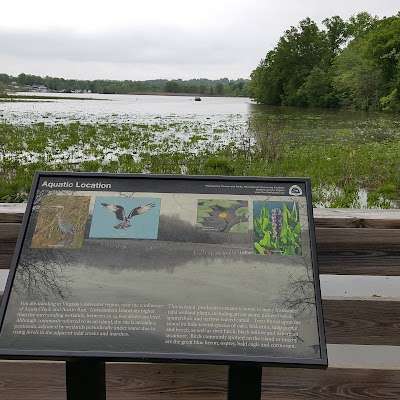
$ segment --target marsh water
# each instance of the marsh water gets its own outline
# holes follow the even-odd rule
[[[253,103],[249,98],[202,97],[200,101],[195,101],[194,97],[183,96],[119,95],[45,93],[45,96],[53,96],[58,99],[17,102],[0,102],[0,121],[15,124],[29,124],[42,122],[48,124],[77,122],[86,123],[140,123],[145,124],[195,122],[212,126],[214,130],[248,132],[250,126],[253,133],[262,134],[271,131],[280,131],[288,139],[296,142],[313,141],[329,142],[338,140],[362,142],[369,141],[398,140],[400,136],[400,115],[369,112],[356,112],[339,110],[272,107]],[[35,95],[42,96],[42,92]],[[28,95],[34,96],[35,92]]]
[[[200,101],[195,101],[194,97],[182,96],[127,95],[75,94],[46,93],[45,96],[58,97],[54,100],[27,101],[1,104],[2,112],[0,117],[7,122],[23,124],[28,124],[40,122],[49,123],[65,123],[76,121],[83,123],[135,123],[152,124],[166,121],[171,122],[198,121],[199,123],[210,122],[216,125],[231,124],[241,124],[247,119],[252,102],[246,98],[231,98],[205,97]],[[23,95],[35,95],[32,93],[19,93]],[[39,98],[44,93],[36,93]],[[65,101],[59,97],[66,97]]]
[[[19,125],[28,125],[42,123],[47,125],[72,123],[77,122],[84,124],[132,124],[145,126],[161,139],[170,138],[177,143],[200,137],[203,144],[211,144],[214,148],[227,143],[246,143],[251,146],[259,138],[273,134],[278,134],[281,141],[294,146],[307,143],[329,144],[398,142],[400,138],[400,115],[370,112],[355,112],[339,110],[283,108],[255,104],[249,98],[202,97],[200,102],[193,97],[187,96],[122,95],[39,93],[29,93],[30,96],[49,96],[55,99],[26,100],[0,103],[0,122]],[[360,190],[360,201],[367,194]]]

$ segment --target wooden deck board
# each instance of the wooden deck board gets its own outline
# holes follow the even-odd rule
[[[314,220],[317,227],[344,228],[366,228],[389,229],[400,229],[400,210],[382,210],[360,209],[324,209],[318,208],[313,210]]]
[[[21,225],[21,223],[0,223],[0,243],[4,242],[15,243],[18,237],[19,232]]]
[[[367,300],[351,300],[347,299],[333,300],[323,300],[324,321],[327,343],[346,344],[383,345],[389,345],[400,346],[400,302],[394,301],[388,301],[377,298]]]
[[[400,230],[382,229],[373,229],[367,228],[363,229],[353,228],[342,229],[338,228],[316,228],[316,235],[318,262],[320,273],[331,274],[365,275],[394,276],[400,276]],[[17,240],[20,224],[16,223],[0,223],[0,269],[9,269]]]
[[[187,400],[204,399],[221,400],[226,398],[228,368],[224,366],[198,365],[164,364],[109,363],[107,367],[107,400],[168,400],[183,399]],[[319,399],[400,399],[400,369],[375,369],[329,368],[325,370],[273,368],[263,368],[262,400]],[[0,398],[8,400],[66,400],[65,377],[65,364],[58,362],[33,362],[1,361],[0,366]]]
[[[0,399],[9,400],[66,400],[65,375],[65,363],[59,362],[48,362],[0,361]]]
[[[389,229],[400,229],[400,210],[382,210],[360,209],[327,209],[317,208],[313,210],[315,225],[322,228],[326,227],[337,228],[366,228]],[[0,223],[21,222],[26,208],[26,203],[0,203]]]
[[[400,276],[400,210],[340,210],[314,209],[319,266],[320,272],[327,274],[385,275]],[[165,400],[226,399],[228,368],[224,366],[167,364],[109,363],[107,367],[107,400]],[[400,399],[400,369],[348,368],[337,368],[322,370],[263,368],[262,400],[337,399]],[[365,299],[330,298],[323,301],[326,335],[328,344],[354,344],[400,346],[400,300],[372,298]],[[65,364],[61,362],[9,361],[0,361],[0,399],[13,400],[66,400],[65,377]],[[9,268],[26,204],[0,204],[0,268]]]
[[[21,223],[24,214],[26,209],[26,204],[24,203],[0,203],[0,224],[3,223]]]

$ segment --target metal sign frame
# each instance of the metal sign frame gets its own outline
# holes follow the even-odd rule
[[[30,196],[22,224],[0,311],[0,358],[15,359],[43,359],[66,360],[82,358],[110,361],[131,361],[230,364],[268,366],[284,366],[326,368],[328,363],[325,338],[321,297],[316,251],[310,180],[306,178],[227,177],[221,176],[156,175],[144,174],[64,173],[50,172],[36,172]],[[48,248],[39,241],[38,220],[51,221],[50,225],[53,232],[57,226],[62,240],[75,233],[67,233],[72,224],[61,220],[59,211],[63,205],[47,205],[47,212],[51,207],[51,216],[40,217],[43,198],[54,198],[61,195],[63,199],[79,191],[78,197],[91,197],[90,214],[91,221],[90,232],[88,226],[85,227],[84,237],[77,240],[81,245],[92,238],[108,243],[117,243],[119,239],[114,236],[117,231],[128,231],[135,221],[139,221],[140,216],[150,215],[150,210],[160,209],[164,196],[183,198],[188,195],[192,203],[194,197],[197,210],[197,227],[193,226],[196,231],[214,238],[220,238],[224,229],[229,226],[230,232],[229,239],[234,238],[239,244],[230,245],[224,254],[225,242],[221,242],[221,251],[214,253],[208,251],[206,242],[204,252],[196,245],[192,253],[207,259],[205,263],[212,264],[215,259],[234,262],[237,254],[243,254],[233,249],[236,245],[239,249],[245,245],[233,235],[239,232],[244,238],[246,222],[256,247],[252,256],[247,250],[241,259],[247,255],[257,270],[260,264],[277,265],[288,263],[289,268],[300,260],[307,259],[303,264],[311,273],[311,282],[308,282],[308,291],[311,287],[313,298],[309,322],[306,317],[299,317],[299,326],[310,325],[310,329],[304,329],[305,336],[301,337],[289,330],[287,337],[292,339],[296,336],[305,353],[302,357],[302,349],[293,357],[289,351],[273,352],[269,354],[267,349],[258,353],[259,349],[228,351],[228,346],[222,351],[216,346],[210,346],[205,349],[196,346],[179,344],[171,347],[171,351],[156,351],[157,344],[150,346],[150,350],[143,346],[137,349],[137,344],[127,352],[127,347],[115,348],[109,344],[104,346],[100,344],[88,349],[74,347],[58,349],[53,344],[47,349],[43,344],[43,336],[36,334],[32,336],[32,345],[38,340],[41,343],[31,347],[8,345],[16,339],[22,340],[20,335],[14,336],[15,328],[9,328],[17,319],[13,297],[24,298],[24,293],[16,294],[17,274],[21,261],[21,255],[29,247],[31,251],[49,254],[55,251],[66,251]],[[256,219],[270,225],[275,217],[285,222],[285,214],[292,218],[291,238],[301,236],[300,253],[292,246],[285,244],[278,248],[275,242],[274,246],[263,238],[255,237]],[[239,337],[238,343],[253,334],[253,342],[247,341],[246,347],[249,343],[264,343],[266,331],[249,330],[249,324],[242,324],[243,329],[227,325],[234,337]],[[160,240],[153,234],[160,226],[149,220],[146,227],[150,229],[146,234],[129,231],[124,243],[147,243]],[[132,202],[132,211],[134,215],[129,215],[127,210],[122,218],[115,207],[121,207],[117,203],[109,204],[105,202],[108,197],[124,200],[126,205],[138,194],[142,201],[142,206]],[[104,211],[110,217],[116,217],[114,227],[109,236],[102,236],[103,228],[103,220],[96,215]],[[178,250],[165,250],[173,255],[174,251],[178,254],[181,248],[191,246],[191,241],[179,243]],[[237,225],[235,229],[228,219],[228,213],[234,216]],[[301,233],[293,235],[297,228],[292,224],[302,223]],[[71,244],[68,253],[79,252],[76,244]],[[52,336],[50,341],[63,342],[66,338]],[[279,225],[269,229],[267,236],[270,237],[272,232],[276,234]],[[205,293],[218,297],[219,293],[206,288]],[[242,304],[247,309],[255,304],[254,301]],[[288,308],[288,312],[293,312],[292,320],[296,320],[298,313]],[[308,342],[308,332],[311,332],[314,341]],[[36,247],[32,250],[32,239],[37,239]],[[288,319],[283,318],[282,326],[289,324]],[[196,303],[190,303],[188,307],[198,308]],[[266,313],[260,321],[269,321]],[[198,290],[197,283],[188,283]],[[228,302],[237,297],[228,295]],[[235,307],[217,307],[214,309],[227,309]],[[198,327],[206,329],[202,323],[198,323]],[[160,316],[162,320],[166,319],[165,313]],[[38,199],[38,192],[42,193],[42,198]],[[156,202],[158,194],[161,199],[159,203]],[[232,270],[228,269],[227,274],[232,275]],[[249,209],[254,214],[249,218]],[[203,217],[204,212],[207,218],[205,223]],[[46,293],[51,297],[55,293]],[[253,314],[246,313],[245,318]],[[165,325],[161,330],[165,334]],[[186,258],[186,265],[191,262]],[[248,275],[249,283],[252,277]],[[131,193],[124,198],[127,192]],[[223,322],[222,318],[216,321]],[[97,342],[94,336],[92,341]],[[232,206],[234,202],[239,205]],[[29,303],[28,296],[25,300]],[[252,247],[253,243],[247,243]],[[172,298],[171,303],[176,301]],[[243,334],[237,332],[248,332]],[[193,298],[198,301],[198,297]]]

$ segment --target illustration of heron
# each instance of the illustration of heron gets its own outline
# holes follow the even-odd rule
[[[68,222],[63,218],[64,206],[60,205],[54,205],[56,206],[51,206],[48,208],[55,208],[56,210],[56,215],[58,230],[60,231],[61,235],[61,239],[57,245],[60,246],[64,246],[72,243],[73,237],[76,231],[74,227]]]
[[[123,206],[104,203],[100,204],[112,212],[115,213],[117,220],[123,221],[113,227],[116,229],[122,229],[124,230],[132,226],[130,222],[133,217],[143,214],[147,213],[149,210],[155,206],[155,204],[151,203],[133,208],[127,216],[126,215],[125,210]]]

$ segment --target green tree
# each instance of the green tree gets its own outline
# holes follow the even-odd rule
[[[184,81],[180,79],[172,81],[161,79],[142,81],[138,81],[126,80],[122,81],[110,80],[96,80],[92,81],[60,78],[48,76],[44,77],[22,73],[15,78],[6,74],[0,74],[0,81],[8,84],[15,80],[21,85],[43,84],[51,90],[63,92],[80,91],[90,91],[94,93],[106,93],[110,94],[119,93],[159,93],[163,92],[176,93],[201,94],[216,94],[220,96],[225,95],[225,96],[234,95],[243,96],[247,94],[247,90],[248,80],[241,79],[229,81],[226,77],[218,80],[211,80],[203,78]]]
[[[207,90],[207,86],[204,84],[200,84],[199,89],[200,94],[206,94]]]
[[[354,38],[348,46],[336,59],[334,63],[336,72],[333,84],[340,94],[342,103],[358,109],[378,108],[382,106],[387,110],[397,109],[398,95],[400,87],[399,73],[400,69],[400,16],[395,16],[378,20],[365,13],[361,13],[351,18],[352,25],[355,30]]]
[[[308,105],[306,100],[302,94],[301,88],[312,71],[315,67],[326,68],[330,66],[331,54],[326,33],[324,31],[320,31],[316,23],[307,18],[299,22],[299,27],[291,27],[280,39],[277,45],[272,51],[268,52],[266,57],[252,73],[251,78],[252,82],[249,88],[250,96],[259,102],[267,104],[278,104],[292,106],[304,106]]]
[[[327,31],[319,30],[316,24],[308,18],[301,21],[297,27],[292,27],[286,31],[275,46],[252,72],[250,82],[245,85],[250,96],[258,102],[273,105],[334,107],[338,105],[364,110],[384,108],[386,110],[398,110],[400,106],[400,13],[395,16],[379,19],[366,12],[360,12],[345,21],[339,16],[323,19]],[[234,93],[235,88],[229,90]]]
[[[342,48],[346,43],[349,35],[348,23],[343,20],[340,16],[335,16],[331,18],[327,18],[322,21],[325,26],[326,26],[327,30],[327,38],[331,50],[333,55],[338,54]]]
[[[10,84],[12,80],[10,76],[6,74],[2,73],[0,75],[0,82],[2,82],[4,84]]]
[[[18,75],[17,80],[18,84],[23,85],[27,85],[29,81],[29,79],[27,75],[23,73],[22,73]]]
[[[168,93],[180,93],[181,89],[180,90],[180,85],[178,82],[174,81],[169,81],[165,83],[165,91]]]
[[[339,95],[342,105],[351,107],[356,109],[367,110],[380,107],[380,99],[382,96],[381,87],[382,89],[382,74],[380,69],[372,62],[362,57],[355,46],[348,46],[334,62],[335,74],[333,81],[334,86]]]
[[[386,82],[391,83],[397,79],[398,68],[400,49],[400,16],[394,16],[389,18],[385,18],[374,24],[375,28],[368,33],[359,43],[360,50],[364,57],[379,65],[382,70],[383,76]]]
[[[222,83],[220,82],[216,84],[215,92],[217,96],[223,96],[224,92],[224,87]]]
[[[348,37],[350,37],[354,39],[358,39],[364,36],[379,22],[379,18],[376,16],[372,16],[367,12],[362,12],[350,17],[347,23],[347,33]]]
[[[337,107],[339,104],[339,99],[333,86],[333,78],[331,70],[326,71],[319,67],[315,67],[311,72],[299,90],[299,95],[303,96],[309,106],[314,107]]]
[[[275,50],[268,52],[265,59],[261,61],[255,70],[253,70],[250,76],[251,78],[249,85],[249,96],[253,99],[262,104],[279,105],[281,104],[281,94],[283,90],[283,84],[277,73],[274,63]]]

